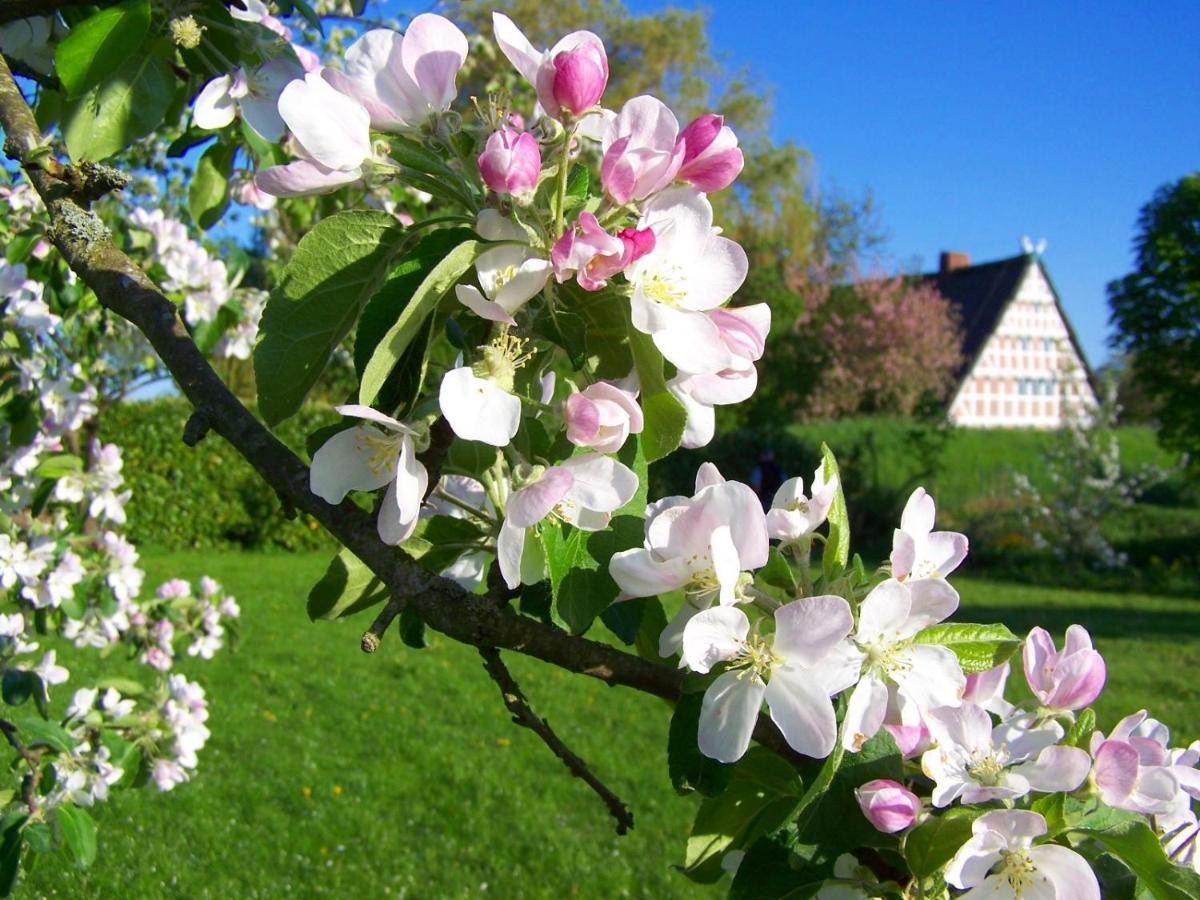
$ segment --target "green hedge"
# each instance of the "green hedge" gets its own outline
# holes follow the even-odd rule
[[[124,479],[134,495],[127,508],[127,534],[136,543],[163,549],[270,548],[297,550],[331,547],[332,541],[313,519],[302,514],[291,520],[285,517],[280,500],[223,438],[213,432],[192,449],[182,442],[183,429],[191,408],[181,397],[123,403],[103,413],[100,429],[101,439],[118,443],[124,451]],[[326,409],[305,409],[282,425],[276,435],[302,456],[306,436],[314,429],[337,420],[337,415]]]

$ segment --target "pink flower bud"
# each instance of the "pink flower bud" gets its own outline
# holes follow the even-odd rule
[[[931,735],[923,722],[917,725],[898,725],[886,724],[882,727],[892,735],[904,759],[911,759],[924,753],[932,744]]]
[[[1100,654],[1093,649],[1088,631],[1078,625],[1072,625],[1067,631],[1063,651],[1056,651],[1051,636],[1043,628],[1035,628],[1030,632],[1023,649],[1024,670],[1028,684],[1041,705],[1051,710],[1077,710],[1086,707],[1100,695],[1106,680],[1106,666]]]
[[[878,831],[892,833],[904,830],[912,825],[921,807],[920,800],[910,791],[898,782],[885,779],[869,781],[856,790],[856,797],[864,815]]]
[[[577,446],[590,448],[601,453],[617,453],[631,433],[641,433],[643,426],[643,413],[634,396],[607,382],[597,382],[567,398],[563,408],[568,440]]]
[[[705,192],[717,191],[729,186],[740,173],[744,165],[744,159],[734,132],[723,124],[723,117],[713,114],[706,114],[697,118],[684,129],[678,139],[684,148],[683,164],[678,172],[678,178]]]
[[[603,44],[593,35],[584,32],[586,38],[570,49],[557,53],[552,59],[553,69],[552,94],[555,102],[562,111],[578,116],[598,103],[606,87],[609,74],[607,59]]]
[[[620,231],[617,235],[626,245],[630,252],[629,264],[635,262],[640,258],[653,251],[656,245],[656,238],[651,228],[640,229],[628,227]]]
[[[587,211],[580,213],[576,227],[564,233],[552,248],[551,261],[557,279],[560,284],[576,274],[579,285],[589,291],[597,291],[603,288],[609,279],[629,266],[636,243],[645,239],[624,238],[610,234],[603,229],[593,214]]]
[[[536,188],[541,167],[541,154],[537,141],[531,133],[503,128],[492,133],[487,140],[484,151],[478,158],[478,164],[483,179],[490,189],[500,194],[530,195]]]

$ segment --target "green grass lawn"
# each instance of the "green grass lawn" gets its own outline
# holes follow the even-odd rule
[[[474,651],[433,635],[430,649],[413,652],[391,636],[372,658],[357,650],[364,619],[311,625],[303,610],[307,588],[324,569],[323,555],[148,554],[149,584],[175,574],[191,578],[210,572],[236,594],[244,610],[241,647],[206,664],[187,658],[181,668],[210,689],[212,739],[202,753],[197,779],[164,796],[152,789],[124,793],[100,809],[101,851],[95,867],[83,877],[61,857],[45,858],[19,889],[22,896],[242,898],[297,896],[697,897],[715,895],[673,873],[696,801],[673,795],[665,768],[666,708],[662,702],[510,656],[510,665],[536,707],[634,810],[637,825],[630,835],[618,838],[602,805],[533,735],[511,724]],[[1102,726],[1145,702],[1182,737],[1200,733],[1200,606],[1197,601],[1009,586],[961,578],[965,620],[1004,620],[1019,632],[1040,621],[1058,634],[1073,621],[1089,626],[1110,663],[1110,688],[1100,704]],[[70,682],[54,694],[60,707],[69,699]]]

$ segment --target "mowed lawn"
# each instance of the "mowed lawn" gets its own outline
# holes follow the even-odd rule
[[[670,869],[680,859],[695,800],[674,795],[666,772],[667,709],[661,701],[559,672],[509,654],[511,667],[536,707],[634,810],[636,828],[618,838],[602,805],[533,735],[512,725],[475,652],[434,635],[427,650],[409,650],[392,635],[372,658],[358,651],[358,638],[370,617],[312,625],[303,611],[308,586],[323,572],[325,556],[178,553],[146,556],[150,586],[172,575],[194,578],[209,572],[235,593],[243,609],[242,645],[208,663],[187,659],[180,668],[210,689],[212,734],[195,780],[164,796],[153,789],[123,793],[96,812],[102,828],[99,860],[85,875],[69,867],[64,858],[48,858],[24,880],[20,895],[72,897],[273,897],[292,896],[695,897],[719,894],[693,885]],[[1145,702],[1182,737],[1200,735],[1200,601],[1028,588],[957,578],[967,620],[1004,620],[1019,632],[1040,621],[1059,634],[1072,621],[1088,625],[1109,662],[1110,688],[1099,705],[1103,727]],[[69,699],[70,682],[54,694],[59,708]]]

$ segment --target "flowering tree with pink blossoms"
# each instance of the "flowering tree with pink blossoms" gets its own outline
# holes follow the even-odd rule
[[[24,662],[33,629],[127,641],[151,671],[167,671],[182,634],[201,657],[219,644],[219,616],[237,612],[214,585],[169,582],[138,605],[133,557],[114,532],[84,525],[120,515],[119,455],[97,447],[85,466],[57,455],[89,395],[71,350],[87,313],[136,327],[194,407],[184,440],[228,440],[290,507],[309,513],[344,545],[307,599],[314,620],[372,612],[361,649],[373,653],[391,628],[416,649],[428,627],[477,648],[515,722],[533,731],[601,800],[621,833],[634,826],[633,810],[537,714],[502,658],[511,651],[670,702],[669,774],[678,792],[702,797],[690,835],[680,837],[682,875],[703,883],[728,879],[732,897],[1200,897],[1195,802],[1200,796],[1200,744],[1177,746],[1163,725],[1139,710],[1102,733],[1091,710],[1107,672],[1084,627],[1072,626],[1061,645],[1039,628],[1023,640],[1001,625],[956,622],[959,595],[950,580],[969,553],[964,535],[935,530],[935,500],[919,488],[907,502],[888,561],[872,569],[854,554],[836,458],[826,447],[810,479],[784,483],[766,513],[751,489],[701,465],[692,496],[648,497],[647,466],[682,447],[702,447],[712,438],[714,409],[753,395],[772,317],[766,304],[729,305],[748,273],[746,252],[721,232],[709,196],[731,189],[745,162],[736,135],[715,112],[685,124],[652,95],[605,108],[610,59],[599,35],[577,30],[543,49],[500,13],[489,36],[530,89],[526,106],[501,90],[467,107],[456,94],[473,43],[447,18],[422,13],[402,33],[375,27],[327,59],[294,42],[292,29],[255,0],[202,4],[189,16],[131,0],[40,24],[54,64],[36,98],[45,133],[7,62],[0,62],[0,115],[8,153],[41,200],[44,232],[81,287],[73,295],[45,263],[11,262],[4,297],[4,456],[17,502],[0,522],[6,702],[32,696],[41,715],[4,723],[19,779],[0,821],[0,860],[10,889],[22,861],[65,843],[85,865],[97,848],[90,818],[77,811],[136,765],[162,786],[185,779],[203,730],[203,696],[188,681],[137,691],[102,684],[51,717],[46,691],[66,677],[52,655]],[[165,124],[172,108],[257,172],[247,196],[287,204],[326,203],[281,270],[251,333],[220,312],[239,300],[211,257],[183,247],[173,226],[149,211],[132,224],[149,242],[112,232],[89,207],[122,185],[120,173],[98,162]],[[356,380],[336,425],[311,435],[309,465],[285,448],[269,429],[296,412],[336,356],[352,362]],[[260,419],[233,396],[201,351],[252,342]],[[404,220],[376,199],[393,185],[429,197],[431,216]],[[1004,691],[1018,653],[1032,699],[1011,703]],[[80,569],[105,574],[84,592],[69,590]],[[616,637],[610,643],[585,636],[599,618]]]

